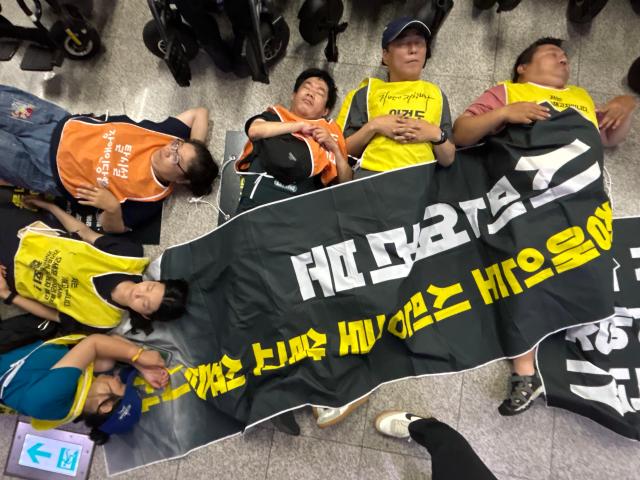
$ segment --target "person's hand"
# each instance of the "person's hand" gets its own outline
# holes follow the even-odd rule
[[[82,205],[88,205],[107,212],[113,212],[120,208],[120,204],[114,195],[108,190],[106,188],[94,186],[87,186],[77,187],[77,198],[79,199],[78,203]]]
[[[410,143],[423,143],[437,141],[441,138],[441,128],[423,119],[403,118],[399,120],[400,126],[395,129],[393,139],[398,142],[403,144]]]
[[[597,108],[595,113],[599,114],[599,126],[601,130],[612,129],[614,130],[619,127],[634,110],[636,107],[636,100],[631,96],[626,95],[615,97],[606,104]]]
[[[22,200],[25,205],[32,208],[37,208],[43,210],[50,211],[54,205],[54,204],[37,196],[31,195],[29,196],[25,196]]]
[[[0,264],[0,299],[4,300],[10,296],[11,291],[6,280],[6,275],[7,271],[5,266]]]
[[[389,115],[385,115],[376,117],[369,122],[375,133],[386,137],[392,139],[396,136],[395,130],[401,127],[404,119],[406,118],[398,115],[387,114]]]
[[[516,102],[502,107],[505,123],[518,124],[529,124],[535,121],[542,120],[547,120],[551,115],[548,108],[533,102]]]
[[[138,370],[143,377],[152,387],[156,389],[163,388],[168,384],[169,379],[169,375],[166,369],[162,368],[138,368]]]
[[[316,142],[323,148],[328,151],[334,153],[339,152],[339,148],[338,144],[331,134],[329,130],[318,126],[313,131],[311,135]]]
[[[311,136],[316,128],[316,126],[311,123],[310,123],[302,121],[296,123],[296,128],[293,133],[299,133],[302,135],[307,136]]]
[[[154,350],[144,350],[133,365],[137,368],[158,368],[163,369],[165,368],[165,364],[164,360],[158,351]]]

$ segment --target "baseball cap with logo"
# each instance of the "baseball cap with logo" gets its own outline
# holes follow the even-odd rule
[[[123,368],[119,373],[120,379],[125,385],[125,394],[107,419],[98,429],[103,432],[109,435],[125,433],[129,431],[137,424],[140,419],[142,411],[142,402],[136,387],[133,384],[134,380],[138,373],[136,369],[132,367]]]
[[[388,23],[383,32],[381,44],[383,49],[386,49],[390,43],[396,39],[402,32],[408,28],[414,28],[421,32],[427,40],[431,37],[431,32],[425,23],[409,16],[406,16],[395,19]]]

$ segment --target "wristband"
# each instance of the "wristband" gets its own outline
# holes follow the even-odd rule
[[[445,130],[441,129],[441,135],[439,140],[432,142],[431,141],[432,145],[440,145],[444,143],[448,140],[448,135]]]
[[[136,353],[131,359],[131,360],[132,365],[134,363],[139,359],[141,355],[144,351],[144,347],[140,347],[138,351]]]
[[[3,300],[3,303],[7,305],[11,305],[18,294],[15,292],[11,291],[9,295],[6,299]]]

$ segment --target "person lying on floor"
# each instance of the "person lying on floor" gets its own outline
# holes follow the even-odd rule
[[[482,140],[485,136],[497,133],[507,124],[530,124],[537,121],[546,121],[550,116],[549,107],[541,104],[546,102],[559,110],[574,108],[593,124],[599,131],[603,146],[612,147],[622,143],[630,130],[633,113],[637,105],[636,99],[629,95],[617,96],[598,108],[586,89],[569,84],[570,62],[561,39],[546,37],[535,41],[518,56],[513,67],[512,80],[495,85],[476,99],[454,123],[454,139],[457,146],[472,145]],[[535,366],[535,347],[529,351],[513,359],[513,372],[510,378],[510,393],[498,408],[500,415],[507,416],[519,414],[530,408],[535,399],[543,393],[543,385]]]
[[[99,219],[105,232],[121,233],[135,228],[160,213],[162,200],[172,193],[174,184],[184,184],[197,197],[211,193],[212,184],[218,173],[218,168],[204,142],[208,129],[208,111],[204,108],[193,108],[159,123],[146,120],[135,122],[126,116],[98,117],[87,115],[72,115],[62,108],[21,90],[0,84],[0,147],[3,151],[0,161],[0,184],[18,186],[42,193],[65,197],[101,211]]]
[[[245,131],[249,139],[240,158],[236,162],[236,171],[243,175],[242,188],[237,214],[258,206],[316,190],[334,183],[341,183],[352,179],[352,171],[347,162],[346,144],[340,128],[332,121],[326,119],[336,102],[337,90],[333,79],[327,71],[311,68],[302,72],[296,79],[289,109],[279,105],[270,106],[264,112],[249,119],[245,125]]]
[[[120,323],[125,312],[130,314],[133,333],[140,329],[150,334],[152,321],[167,321],[179,318],[184,312],[188,294],[188,283],[182,280],[144,281],[142,275],[150,261],[144,257],[141,246],[114,236],[99,234],[55,205],[35,197],[26,197],[25,202],[29,205],[50,212],[71,235],[67,235],[41,222],[35,222],[18,231],[19,241],[15,249],[6,248],[9,242],[3,242],[4,247],[0,253],[0,298],[6,304],[13,304],[40,318],[62,323],[62,332],[81,333],[114,328]]]
[[[157,351],[146,350],[121,337],[97,334],[84,337],[80,335],[59,338],[45,342],[36,342],[0,355],[0,403],[21,414],[30,416],[34,427],[38,429],[50,429],[82,418],[92,429],[90,436],[97,444],[104,444],[112,434],[121,434],[130,431],[141,417],[142,401],[132,380],[139,374],[155,389],[167,386],[169,378],[164,361]],[[116,375],[98,373],[113,370],[117,361],[130,364]]]

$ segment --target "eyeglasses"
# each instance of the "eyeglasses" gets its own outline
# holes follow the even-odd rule
[[[183,145],[183,141],[179,139],[175,139],[171,144],[170,148],[172,153],[172,161],[181,171],[186,177],[187,173],[181,165],[180,162],[181,158],[178,152],[179,148]]]

